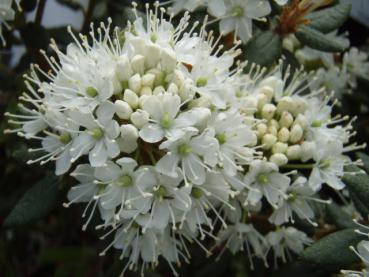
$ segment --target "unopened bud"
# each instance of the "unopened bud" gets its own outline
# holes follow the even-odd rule
[[[258,138],[262,138],[266,133],[268,128],[266,124],[262,123],[259,123],[256,127],[256,131]]]
[[[303,135],[303,130],[299,124],[295,124],[292,128],[290,132],[290,142],[295,143],[296,143],[302,139]]]
[[[264,135],[262,139],[263,147],[264,149],[268,149],[272,148],[273,145],[277,142],[277,138],[273,135],[269,134],[265,134],[267,135]]]
[[[160,60],[161,68],[166,72],[172,72],[175,68],[177,64],[177,59],[174,51],[166,48],[164,48],[161,53]]]
[[[137,110],[131,114],[130,119],[134,125],[138,128],[141,128],[148,123],[149,119],[149,115],[146,111],[142,110]]]
[[[155,75],[151,73],[146,73],[148,74],[143,75],[141,79],[141,85],[144,87],[148,87],[152,89],[154,84],[155,79]]]
[[[128,83],[129,89],[131,89],[133,91],[138,93],[141,89],[141,78],[139,74],[137,74],[133,75],[130,79],[129,77]]]
[[[315,142],[310,141],[306,141],[301,144],[301,160],[304,162],[309,160],[312,159],[316,151],[316,146]]]
[[[280,129],[278,133],[278,140],[281,142],[287,142],[289,140],[290,136],[290,131],[285,127],[284,127]]]
[[[132,76],[133,72],[128,58],[126,55],[123,55],[118,58],[117,66],[117,70],[116,70],[118,77],[120,81],[127,81]]]
[[[119,147],[120,145],[120,150],[124,152],[129,154],[133,152],[137,147],[137,141],[139,134],[137,129],[134,125],[130,124],[125,124],[120,126],[121,137],[118,141]]]
[[[277,136],[278,132],[277,128],[274,126],[269,126],[267,132],[267,133],[271,134],[275,136]]]
[[[140,92],[141,97],[142,96],[145,95],[150,96],[148,95],[152,95],[152,89],[150,87],[146,87],[146,86],[142,88]]]
[[[276,110],[277,109],[275,105],[271,104],[265,104],[262,109],[262,116],[263,118],[268,120],[272,119]]]
[[[269,160],[270,160],[270,162],[274,163],[278,166],[280,166],[284,165],[288,163],[288,157],[287,159],[286,155],[280,153],[276,153],[271,156]]]
[[[146,45],[146,53],[147,51],[146,57],[145,64],[147,68],[152,68],[156,67],[160,60],[161,48],[155,44],[150,44]]]
[[[288,145],[288,144],[280,142],[276,142],[273,146],[272,148],[272,152],[275,153],[285,153],[287,151]]]
[[[291,126],[293,122],[294,118],[293,117],[289,112],[285,111],[283,113],[282,111],[281,117],[279,121],[280,126],[283,127],[287,127],[287,128]]]
[[[142,75],[144,74],[145,70],[145,56],[141,55],[135,55],[131,60],[131,66],[134,72],[139,74]]]
[[[289,146],[286,152],[286,154],[289,160],[296,160],[300,159],[301,155],[301,146],[299,145],[291,145],[293,146]]]
[[[284,111],[290,111],[294,109],[294,102],[292,98],[288,96],[285,96],[280,99],[277,105],[277,110],[280,114],[281,113]]]
[[[155,88],[152,93],[153,95],[157,95],[165,93],[165,88],[162,86],[159,86],[155,87]]]
[[[265,85],[266,86],[262,86],[260,89],[260,93],[265,94],[267,97],[269,101],[271,101],[274,95],[274,89],[272,87]]]
[[[170,93],[174,95],[178,94],[178,88],[176,84],[172,83],[168,86],[167,91],[167,93]]]
[[[115,108],[115,111],[118,117],[122,119],[129,119],[131,114],[132,114],[132,109],[130,105],[126,102],[121,100],[116,100],[114,104]]]
[[[296,120],[295,118],[294,124],[298,124],[302,127],[300,128],[306,129],[308,126],[309,125],[307,120],[305,116],[303,114],[299,114],[298,116],[297,114]]]
[[[123,100],[125,101],[130,105],[132,109],[136,109],[138,107],[139,99],[136,93],[129,89],[127,89],[124,91]]]
[[[260,110],[262,110],[263,106],[268,103],[268,97],[266,95],[262,94],[258,94],[257,97],[257,108]]]

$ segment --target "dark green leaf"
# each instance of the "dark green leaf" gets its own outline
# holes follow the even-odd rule
[[[351,9],[351,4],[339,4],[329,8],[327,8],[310,14],[305,18],[311,21],[309,27],[313,28],[320,31],[324,33],[328,33],[340,27],[349,17]]]
[[[363,216],[367,217],[369,209],[369,177],[367,174],[358,172],[361,170],[355,166],[350,166],[345,169],[357,173],[353,174],[346,174],[342,179],[346,185],[350,193],[356,207]]]
[[[329,204],[331,205],[327,205],[326,210],[326,220],[328,223],[332,223],[336,225],[337,227],[342,229],[349,228],[355,228],[356,226],[354,222],[352,217],[338,205],[334,203]]]
[[[48,214],[54,207],[56,203],[58,198],[59,192],[57,177],[53,176],[47,176],[28,190],[21,198],[5,220],[3,226],[6,227],[15,227],[24,225],[29,224],[38,220],[42,218]]]
[[[301,43],[314,49],[315,49],[328,52],[341,52],[345,50],[345,49],[349,46],[335,38],[331,38],[320,32],[312,28],[305,26],[300,26],[298,30],[295,34],[298,39]]]
[[[321,239],[309,247],[305,249],[301,255],[302,260],[309,263],[319,265],[321,269],[325,269],[328,271],[340,269],[344,267],[360,261],[359,257],[348,247],[352,246],[356,246],[363,238],[363,236],[356,233],[354,229],[346,229],[331,234]]]
[[[257,34],[249,41],[245,47],[245,57],[247,61],[258,64],[262,66],[269,66],[271,65],[280,58],[282,51],[282,41],[279,35],[269,30],[270,31],[261,32]]]

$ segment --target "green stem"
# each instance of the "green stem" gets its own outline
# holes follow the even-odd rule
[[[38,6],[35,18],[35,22],[37,25],[41,25],[44,12],[45,8],[45,5],[47,0],[40,0]]]
[[[294,169],[311,169],[316,165],[314,164],[287,164],[282,166],[281,167],[281,168]]]
[[[86,11],[84,21],[82,27],[82,33],[88,30],[88,28],[92,19],[94,9],[97,1],[95,0],[90,0],[89,3],[88,7]]]
[[[152,164],[155,165],[156,165],[156,160],[152,152],[153,151],[148,150],[147,152],[151,161]]]

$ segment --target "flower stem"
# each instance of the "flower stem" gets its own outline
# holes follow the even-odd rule
[[[45,8],[45,5],[47,0],[40,0],[38,4],[38,6],[35,18],[35,22],[37,25],[41,25],[44,12]]]
[[[315,164],[287,164],[282,166],[281,167],[281,168],[294,169],[311,169],[313,168]]]

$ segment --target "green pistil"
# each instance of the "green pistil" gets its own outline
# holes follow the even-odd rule
[[[322,126],[322,122],[318,120],[314,120],[311,125],[313,127],[321,127]]]
[[[269,179],[267,174],[261,173],[263,174],[259,174],[257,178],[257,182],[260,184],[265,185],[269,184]]]
[[[87,87],[86,89],[86,93],[89,97],[93,98],[97,96],[98,92],[95,88],[91,87]]]
[[[330,161],[328,160],[323,160],[319,163],[319,167],[322,169],[325,169],[329,167],[330,165]]]
[[[166,188],[163,186],[159,186],[157,190],[154,193],[155,197],[161,199],[162,199],[166,196],[167,192]]]
[[[221,145],[225,143],[226,141],[226,135],[223,133],[219,134],[218,135],[217,133],[216,138]]]
[[[172,126],[173,122],[173,121],[170,117],[168,113],[165,113],[161,119],[161,122],[160,122],[163,129],[168,129]]]
[[[59,137],[59,141],[64,144],[68,144],[72,139],[71,134],[66,132],[67,133],[62,133]]]
[[[154,33],[152,33],[150,37],[150,39],[154,44],[156,42],[158,38],[156,34]]]
[[[203,195],[203,191],[200,189],[196,187],[193,187],[191,192],[191,196],[195,198],[196,199],[198,199],[202,197]]]
[[[182,155],[187,155],[191,153],[192,151],[191,147],[187,144],[183,144],[179,146],[178,149],[178,153]]]
[[[101,194],[105,189],[107,185],[105,184],[100,184],[102,183],[98,184],[97,183],[98,193],[99,194]]]
[[[203,77],[202,77],[198,79],[196,83],[197,87],[201,87],[206,86],[208,81],[207,78]]]
[[[131,177],[128,175],[124,175],[120,177],[118,181],[118,185],[122,187],[128,187],[132,185],[133,183],[132,177]]]
[[[291,202],[293,202],[297,199],[297,195],[294,193],[290,193],[288,196],[288,200]]]
[[[238,17],[242,17],[244,14],[244,9],[242,7],[238,6],[234,8],[233,7],[232,14],[233,16]]]
[[[86,132],[94,138],[94,139],[98,140],[102,138],[104,134],[103,130],[99,128],[93,128],[95,129],[91,129]]]

